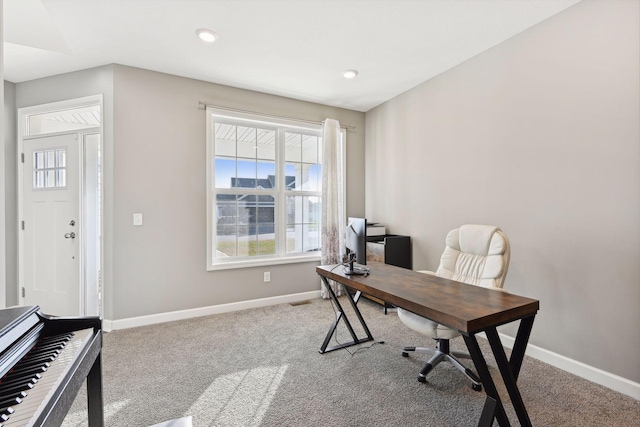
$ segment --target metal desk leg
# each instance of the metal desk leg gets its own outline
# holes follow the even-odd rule
[[[466,344],[487,395],[478,427],[491,427],[493,423],[495,417],[501,427],[509,427],[510,425],[505,410],[483,356],[475,335],[463,335]]]
[[[535,317],[535,315],[521,320],[509,361],[515,379],[517,380],[524,357],[527,345],[532,328]]]
[[[487,395],[485,402],[478,426],[492,426],[493,424],[494,416],[497,404],[496,400],[488,396]]]
[[[373,338],[357,306],[357,304],[360,298],[361,292],[357,291],[353,297],[349,290],[345,287],[348,299],[356,314],[367,336],[366,338],[358,338],[340,304],[337,297],[333,291],[326,278],[321,276],[322,281],[329,293],[331,299],[336,305],[338,309],[337,315],[331,326],[319,351],[321,354],[373,340]],[[327,348],[329,342],[335,331],[340,319],[343,319],[347,328],[352,336],[353,341],[347,343],[341,344]]]
[[[485,331],[490,344],[505,385],[520,423],[524,427],[531,427],[531,422],[516,383],[517,379],[524,356],[524,352],[533,323],[534,316],[522,320],[516,338],[516,342],[512,353],[511,360],[508,360],[496,329],[494,328]]]
[[[357,304],[359,300],[361,295],[361,291],[357,291],[353,297],[351,297],[351,293],[348,287],[345,286],[345,289],[349,297],[348,299],[357,317],[367,336],[367,341],[373,340],[372,334],[371,334],[369,329],[361,313],[357,307]],[[345,320],[346,322],[346,315]]]

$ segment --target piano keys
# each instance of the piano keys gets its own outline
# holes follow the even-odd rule
[[[99,427],[104,425],[103,414],[101,364],[102,335],[101,320],[97,317],[57,318],[39,313],[39,306],[29,307],[18,307],[0,310],[0,426],[52,426],[61,424],[85,379],[87,383],[89,422],[90,427]]]

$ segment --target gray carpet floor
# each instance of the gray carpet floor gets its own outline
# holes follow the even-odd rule
[[[107,426],[145,426],[192,414],[195,426],[475,426],[482,411],[485,394],[473,391],[467,379],[450,365],[442,364],[429,374],[427,384],[419,383],[415,377],[428,356],[423,354],[405,358],[401,356],[402,346],[433,343],[404,326],[393,311],[386,315],[378,304],[363,299],[359,306],[376,341],[321,355],[318,350],[335,315],[332,304],[327,300],[316,299],[300,305],[285,304],[105,333],[103,353],[104,411]],[[640,426],[640,401],[595,384],[526,356],[518,383],[533,426]],[[86,396],[82,389],[62,426],[87,426]],[[492,375],[500,377],[487,342],[479,339]],[[513,425],[519,424],[503,389],[507,413]],[[341,342],[350,341],[350,336],[341,323],[336,339]],[[465,350],[463,339],[452,340],[451,349]]]

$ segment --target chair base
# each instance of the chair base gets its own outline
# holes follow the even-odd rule
[[[476,391],[481,391],[482,387],[481,382],[477,375],[472,371],[464,366],[456,357],[470,359],[470,355],[462,352],[452,351],[449,350],[449,340],[445,339],[436,340],[437,344],[436,348],[424,347],[404,347],[402,354],[403,357],[408,357],[410,352],[415,352],[428,353],[433,355],[427,362],[420,371],[418,378],[418,382],[426,382],[426,375],[436,366],[443,361],[447,361],[451,363],[472,382],[472,389]]]

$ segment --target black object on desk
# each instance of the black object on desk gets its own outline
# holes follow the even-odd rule
[[[412,254],[411,241],[409,236],[389,234],[383,234],[385,235],[367,236],[367,261],[375,261],[408,269],[412,269]]]

